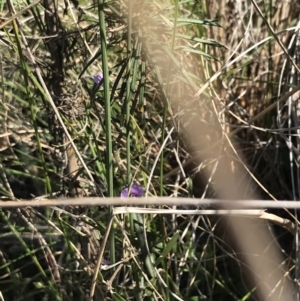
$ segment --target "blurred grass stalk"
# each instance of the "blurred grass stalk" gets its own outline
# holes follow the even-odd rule
[[[277,249],[271,248],[268,254],[270,262],[266,262],[262,256],[253,256],[253,254],[264,254],[264,246],[271,244],[273,239],[264,223],[260,224],[258,231],[253,231],[247,219],[233,219],[228,216],[227,221],[230,226],[230,230],[233,237],[242,251],[244,257],[252,272],[249,276],[257,286],[259,296],[261,300],[278,301],[278,295],[286,300],[293,301],[293,287],[292,282],[285,277],[285,272],[275,267],[279,267],[284,260]],[[231,161],[229,156],[224,152],[221,157],[214,159],[218,160],[219,164],[214,177],[217,194],[220,199],[234,199],[238,200],[242,198],[249,199],[257,199],[253,193],[242,191],[242,185],[237,186],[232,176],[226,172]],[[196,143],[198,139],[207,135],[199,119],[206,114],[210,114],[211,112],[205,112],[205,107],[194,107],[193,114],[199,118],[193,122],[193,127],[185,128],[183,126],[185,134],[190,145],[201,145],[201,140]],[[169,56],[169,59],[161,60],[157,56],[155,60],[160,61],[160,70],[176,70],[182,73],[190,84],[193,80],[191,75],[199,73],[183,58],[179,64],[174,57]],[[181,106],[183,101],[187,106],[191,100],[185,96],[191,95],[188,85],[180,85],[179,93],[180,97],[176,98],[169,96],[173,106]],[[194,153],[201,152],[202,155],[197,158],[199,167],[202,163],[211,159],[211,152],[205,152],[202,148],[193,146]],[[225,132],[224,137],[223,147],[232,149],[241,162],[245,162],[244,158],[236,153],[233,144],[233,137],[230,142]],[[248,172],[239,165],[236,165],[236,172],[246,182],[250,181]],[[190,112],[184,110],[178,117],[182,124],[188,124],[191,119]],[[200,97],[204,98],[211,93],[208,85],[206,90],[201,89],[201,93],[197,93],[200,102]],[[220,131],[219,123],[213,124],[209,126],[214,129],[216,133]],[[166,41],[163,38],[158,45],[165,45]],[[157,52],[158,48],[153,50],[154,59]],[[166,77],[171,76],[175,81],[175,77],[169,73]],[[206,67],[197,65],[197,69]],[[215,90],[221,96],[222,91]],[[206,172],[207,179],[211,175]],[[176,19],[174,19],[172,24],[176,24]],[[216,137],[211,137],[213,142]],[[162,32],[160,37],[164,37]],[[147,18],[147,15],[141,17]],[[209,101],[214,102],[211,98]],[[210,74],[211,70],[207,72]]]

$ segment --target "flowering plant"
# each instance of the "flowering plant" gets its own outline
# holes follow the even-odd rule
[[[101,71],[100,73],[96,75],[93,75],[87,76],[93,79],[96,84],[99,84],[103,79],[103,74]]]
[[[143,187],[137,184],[133,184],[130,188],[131,189],[127,188],[123,189],[121,193],[121,197],[123,198],[131,196],[136,197],[141,197],[143,196],[145,192]]]

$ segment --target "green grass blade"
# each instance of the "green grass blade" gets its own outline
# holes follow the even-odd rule
[[[113,155],[112,136],[111,127],[112,129],[111,120],[111,107],[110,98],[109,75],[109,70],[107,52],[106,28],[105,19],[105,11],[104,13],[105,1],[103,0],[99,0],[98,5],[99,22],[99,26],[101,42],[101,52],[104,83],[103,82],[104,90],[105,112],[105,119],[106,141],[106,172],[108,195],[109,197],[113,197],[114,193],[113,188]],[[110,260],[112,264],[115,263],[115,237],[113,228],[112,227],[109,240],[110,248]],[[112,211],[114,207],[110,206],[110,214]]]

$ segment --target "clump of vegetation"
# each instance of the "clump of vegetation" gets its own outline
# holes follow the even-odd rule
[[[91,3],[47,0],[30,2],[10,0],[0,2],[1,19],[0,26],[0,120],[2,125],[0,136],[0,192],[2,201],[64,197],[73,198],[127,196],[159,196],[208,198],[231,197],[230,192],[222,195],[218,188],[239,191],[239,198],[299,199],[298,175],[299,171],[298,107],[295,93],[287,94],[298,85],[297,52],[299,6],[278,1],[265,1],[258,6],[252,1],[149,1],[100,1]],[[236,246],[232,244],[227,222],[221,217],[208,218],[202,215],[170,215],[127,213],[118,214],[111,219],[112,207],[98,206],[89,207],[70,206],[36,209],[31,207],[6,210],[0,208],[0,292],[3,300],[232,300],[256,300],[256,285],[247,278],[250,270]],[[293,236],[284,229],[275,228],[273,247],[279,242],[287,260],[293,253]],[[294,264],[291,260],[287,265],[291,271]],[[227,177],[233,185],[228,187]]]

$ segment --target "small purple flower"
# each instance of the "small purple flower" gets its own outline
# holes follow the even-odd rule
[[[103,73],[101,72],[96,75],[86,75],[82,77],[88,77],[92,79],[96,84],[99,84],[103,79]]]
[[[137,184],[133,184],[131,187],[131,189],[126,188],[122,190],[121,194],[121,198],[124,198],[129,196],[129,191],[130,193],[130,195],[134,197],[139,197],[143,196],[145,192],[143,187]]]
[[[101,71],[99,74],[95,75],[91,75],[85,76],[91,78],[92,78],[96,84],[99,84],[103,79],[103,74]]]
[[[101,270],[107,270],[109,268],[110,262],[110,261],[103,259],[102,262],[101,266]]]
[[[110,261],[103,259],[102,261],[102,265],[109,265],[110,263]]]

